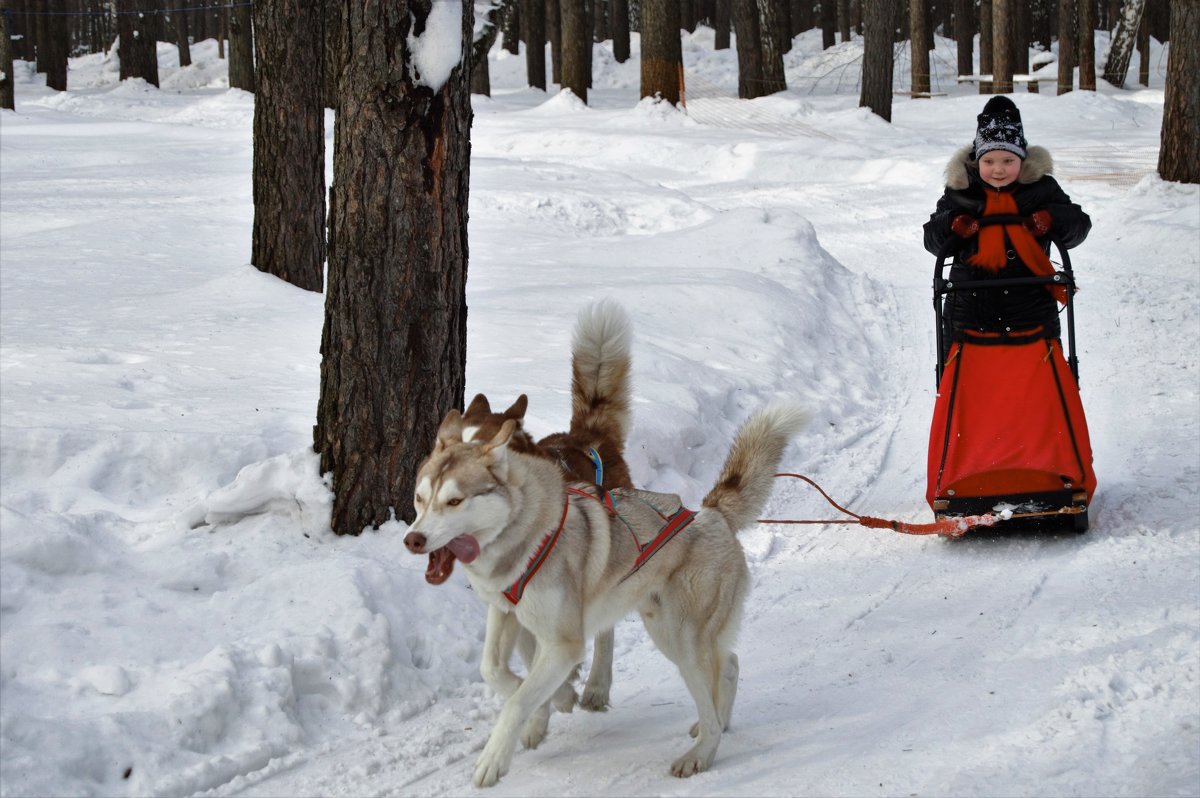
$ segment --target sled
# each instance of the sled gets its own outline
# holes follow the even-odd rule
[[[937,257],[933,283],[937,339],[936,375],[938,391],[929,441],[927,500],[938,519],[993,514],[1005,519],[991,530],[1031,529],[1038,530],[1066,529],[1084,533],[1088,527],[1088,509],[1096,485],[1086,421],[1079,395],[1073,296],[1075,284],[1068,251],[1054,240],[1061,262],[1053,275],[1003,279],[960,281],[944,279],[948,246]],[[955,291],[990,290],[1055,283],[1066,287],[1065,324],[1067,349],[1064,357],[1061,340],[1043,338],[1034,330],[1024,339],[1013,333],[1002,343],[981,333],[945,348],[944,305],[946,297]],[[985,223],[1012,223],[1013,217],[991,217]]]

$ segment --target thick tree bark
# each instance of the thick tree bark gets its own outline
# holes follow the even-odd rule
[[[640,25],[642,49],[641,60],[640,97],[658,97],[677,106],[681,98],[682,53],[677,0],[642,0]]]
[[[149,16],[137,12],[154,9],[152,0],[115,0],[118,15],[120,79],[140,78],[157,87],[159,83],[156,43]]]
[[[721,50],[728,49],[731,45],[731,22],[732,0],[715,0],[714,15],[714,50]]]
[[[974,36],[976,29],[974,15],[974,5],[973,0],[954,0],[955,12],[955,22],[954,27],[957,44],[957,69],[959,75],[967,75],[974,74]]]
[[[591,32],[583,0],[560,0],[561,50],[562,55],[561,86],[572,91],[586,105],[590,76]]]
[[[760,96],[757,92],[763,80],[763,57],[757,8],[755,0],[732,0],[733,21],[738,65],[738,96],[742,99],[750,99]]]
[[[842,43],[850,41],[851,18],[850,11],[850,4],[849,0],[836,0],[836,7],[837,23],[840,39]],[[832,2],[832,0],[823,0],[823,2]]]
[[[910,0],[910,45],[911,89],[913,97],[929,97],[931,90],[930,61],[929,55],[930,42],[927,36],[927,22],[926,17],[928,13],[927,0]]]
[[[979,9],[979,22],[980,42],[979,67],[981,75],[993,73],[994,56],[993,29],[993,19],[992,14],[993,0],[980,0]],[[993,82],[981,80],[979,84],[979,94],[993,94]]]
[[[342,23],[344,5],[338,0],[322,0],[324,15],[324,54],[322,82],[323,106],[328,109],[336,109],[338,101],[340,75],[343,67],[346,48]]]
[[[993,92],[999,94],[1011,94],[1013,89],[1013,51],[1012,0],[992,0],[992,17],[993,39],[992,43],[993,79]]]
[[[1077,12],[1078,16],[1077,29],[1077,47],[1075,51],[1079,74],[1078,82],[1080,90],[1096,91],[1095,21],[1096,13],[1094,0],[1088,0],[1078,3]]]
[[[8,14],[0,13],[0,69],[3,73],[0,77],[0,109],[15,110],[13,67],[13,50],[11,36],[10,18]]]
[[[347,4],[348,54],[337,118],[330,266],[322,347],[321,390],[314,444],[321,457],[321,471],[332,475],[334,498],[331,526],[339,534],[355,534],[395,517],[413,521],[412,495],[417,468],[431,448],[444,413],[464,405],[466,346],[467,221],[471,112],[466,70],[461,63],[441,85],[417,82],[407,37],[425,28],[431,13],[429,0],[398,0],[387,3]],[[460,40],[464,55],[472,40],[472,6],[463,2]]]
[[[614,59],[619,63],[623,63],[630,58],[630,40],[629,9],[628,0],[609,0],[610,24]]]
[[[1061,95],[1071,91],[1074,85],[1075,52],[1075,42],[1077,34],[1075,11],[1076,5],[1075,0],[1059,0],[1058,7],[1058,70],[1057,93]],[[1087,35],[1090,41],[1090,31]]]
[[[322,291],[325,248],[324,116],[320,75],[323,53],[321,4],[310,0],[257,0],[253,16],[257,77],[254,122],[253,198],[254,216],[251,262],[255,267],[307,290]]]
[[[228,71],[230,87],[254,93],[256,84],[255,77],[254,55],[255,49],[253,29],[253,10],[251,6],[241,5],[231,10],[230,25]],[[320,72],[305,79],[318,82]],[[324,3],[320,2],[320,13],[324,13]]]
[[[897,0],[862,0],[863,6],[864,47],[860,107],[868,108],[877,115],[890,122],[893,97],[893,70],[894,66],[893,31]]]
[[[1200,4],[1195,0],[1171,0],[1170,37],[1158,171],[1163,180],[1195,184],[1200,182],[1200,96],[1196,83],[1200,70]]]
[[[777,0],[757,0],[756,4],[758,13],[760,40],[760,45],[762,52],[762,82],[755,96],[764,96],[787,90],[783,61],[783,51],[780,25],[776,14]]]
[[[520,0],[520,20],[525,47],[527,82],[529,86],[545,91],[547,87],[545,60],[546,24],[544,0]]]
[[[1127,75],[1133,49],[1136,43],[1137,32],[1146,0],[1125,0],[1115,33],[1112,39],[1103,75],[1104,79],[1116,88],[1123,88]]]

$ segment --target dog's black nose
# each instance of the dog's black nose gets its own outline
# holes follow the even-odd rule
[[[409,533],[404,539],[405,546],[411,552],[415,554],[424,553],[426,541],[425,536],[419,533]]]

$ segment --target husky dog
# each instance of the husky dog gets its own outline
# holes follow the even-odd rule
[[[572,341],[572,412],[569,431],[551,434],[536,442],[522,427],[529,399],[523,393],[506,411],[494,413],[485,394],[476,394],[463,416],[463,441],[487,442],[497,434],[505,421],[512,419],[517,423],[509,445],[512,450],[542,457],[558,464],[569,481],[593,482],[606,490],[633,486],[623,452],[630,425],[631,322],[622,307],[609,299],[584,307],[577,320]],[[595,638],[593,658],[583,693],[578,700],[569,678],[552,699],[559,711],[570,712],[577,700],[580,706],[591,711],[604,711],[610,702],[614,637],[612,628],[601,631]],[[431,553],[427,579],[435,585],[445,581],[453,569],[454,556],[447,548]],[[519,633],[515,616],[509,614],[502,635],[514,637],[527,666],[533,663],[534,639],[527,633]],[[526,747],[534,748],[544,736],[549,713],[546,707],[522,737]]]
[[[755,521],[770,494],[773,477],[789,440],[806,422],[803,413],[793,406],[776,406],[756,413],[740,430],[717,481],[697,514],[682,507],[677,496],[626,489],[606,493],[586,483],[568,483],[556,463],[514,449],[515,419],[506,420],[491,440],[465,442],[462,415],[452,410],[442,422],[433,451],[418,471],[415,504],[418,514],[405,539],[406,548],[419,555],[448,548],[463,565],[474,591],[489,607],[481,673],[506,702],[474,768],[474,785],[493,786],[508,770],[521,730],[583,658],[586,639],[636,608],[653,642],[678,668],[697,707],[698,719],[691,730],[695,745],[670,765],[673,776],[687,777],[710,767],[731,714],[738,678],[738,660],[732,649],[749,580],[744,554],[735,533]],[[520,680],[506,667],[512,644],[503,633],[505,616],[511,613],[536,638],[537,652],[526,679]]]

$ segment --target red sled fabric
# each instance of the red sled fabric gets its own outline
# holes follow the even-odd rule
[[[1067,487],[1086,490],[1089,504],[1096,487],[1089,436],[1077,385],[1063,356],[1060,342],[1043,339],[1024,344],[1002,345],[953,344],[942,378],[930,430],[927,499],[931,506],[937,498],[1007,496],[1061,490]]]

